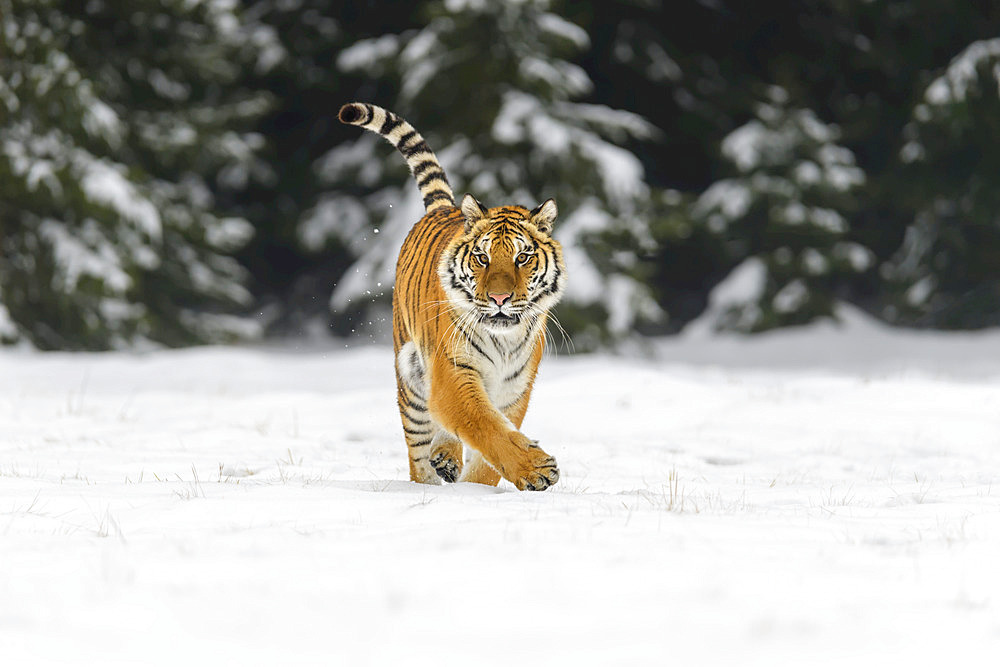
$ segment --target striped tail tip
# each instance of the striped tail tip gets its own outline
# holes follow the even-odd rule
[[[399,151],[416,181],[424,202],[425,210],[430,212],[446,206],[454,207],[455,203],[453,194],[443,169],[437,159],[420,134],[406,121],[397,115],[382,108],[368,103],[351,102],[343,105],[338,112],[338,118],[343,123],[361,127],[380,135]]]
[[[347,103],[342,106],[339,111],[338,117],[341,122],[350,125],[363,125],[372,119],[373,113],[365,105],[358,103]]]

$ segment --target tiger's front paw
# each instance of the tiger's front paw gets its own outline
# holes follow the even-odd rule
[[[542,491],[558,482],[560,475],[555,458],[544,452],[535,441],[528,440],[523,446],[524,451],[517,466],[507,472],[504,476],[520,490]]]
[[[559,480],[560,474],[554,457],[548,457],[539,467],[518,478],[514,483],[519,490],[542,491],[555,484]]]

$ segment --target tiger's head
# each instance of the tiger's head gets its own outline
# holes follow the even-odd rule
[[[556,203],[550,198],[533,210],[520,206],[506,206],[487,209],[469,193],[461,201],[461,211],[465,220],[464,232],[446,248],[439,266],[439,275],[449,300],[462,316],[477,321],[495,334],[513,334],[523,330],[523,325],[544,314],[558,302],[565,288],[566,274],[561,245],[551,235],[553,223],[557,215]]]

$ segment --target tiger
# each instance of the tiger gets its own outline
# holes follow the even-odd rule
[[[546,343],[546,327],[550,312],[564,294],[567,274],[561,244],[551,236],[558,209],[551,197],[532,210],[516,204],[487,208],[471,194],[465,194],[458,206],[443,168],[423,137],[402,117],[373,104],[352,102],[339,109],[338,120],[380,134],[402,154],[423,198],[425,214],[410,230],[398,254],[392,300],[392,323],[398,407],[408,454],[410,480],[426,484],[461,481],[496,486],[503,477],[520,490],[542,491],[558,482],[560,475],[556,460],[520,431]]]

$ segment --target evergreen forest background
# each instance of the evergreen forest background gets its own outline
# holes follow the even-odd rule
[[[640,336],[675,334],[697,319],[714,329],[753,333],[837,316],[844,303],[896,327],[975,330],[1000,324],[1000,3],[917,0],[692,1],[424,0],[409,2],[306,0],[0,0],[0,341],[46,349],[109,349],[146,343],[178,345],[271,337],[340,335],[385,341],[395,254],[422,206],[403,162],[382,139],[336,122],[336,111],[344,101],[365,100],[394,110],[418,128],[438,154],[457,193],[471,192],[488,205],[558,200],[557,232],[570,262],[570,290],[557,315],[581,351]]]

